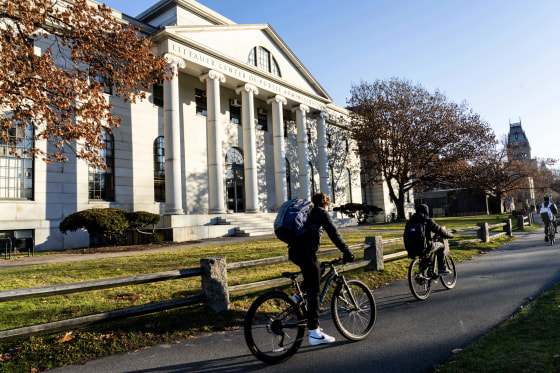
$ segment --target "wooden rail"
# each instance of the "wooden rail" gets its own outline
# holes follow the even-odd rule
[[[214,310],[223,309],[223,304],[214,307],[213,302],[224,303],[223,297],[215,296],[216,289],[208,290],[206,284],[211,283],[215,289],[215,282],[226,281],[222,286],[226,299],[226,309],[229,304],[229,294],[239,294],[282,286],[289,285],[291,280],[284,278],[279,278],[252,283],[231,286],[227,286],[227,272],[237,270],[283,263],[290,261],[287,255],[277,257],[225,264],[225,257],[222,264],[220,258],[205,258],[201,260],[201,267],[160,272],[63,284],[59,284],[37,287],[0,291],[0,302],[19,300],[40,297],[67,294],[125,286],[200,276],[202,281],[203,293],[194,296],[154,303],[59,321],[31,326],[0,331],[0,343],[21,338],[79,328],[98,322],[130,317],[171,309],[202,302],[207,302]],[[406,251],[383,255],[382,246],[399,242],[404,239],[398,238],[383,240],[379,237],[367,237],[366,243],[349,246],[352,251],[364,250],[364,260],[347,264],[340,268],[341,272],[360,268],[373,269],[383,268],[383,262],[408,256]],[[485,222],[478,226],[453,230],[454,232],[477,231],[486,231],[486,237],[490,237],[488,230],[502,226],[507,227],[506,231],[492,235],[494,237],[504,234],[511,234],[511,221],[489,226]],[[337,248],[318,251],[317,256],[330,255],[339,252]],[[482,239],[454,242],[453,245]],[[215,270],[214,266],[224,265],[222,269]]]

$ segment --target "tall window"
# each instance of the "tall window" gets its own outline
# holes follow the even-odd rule
[[[232,105],[230,102],[230,122],[237,124],[241,124],[241,107],[237,105]]]
[[[153,147],[154,167],[154,195],[155,201],[160,202],[165,202],[165,158],[164,137],[160,136],[155,139]]]
[[[110,201],[114,200],[114,141],[112,136],[105,128],[103,131],[103,139],[105,148],[100,151],[100,154],[106,166],[106,170],[89,164],[88,180],[89,200],[103,200]]]
[[[314,174],[314,172],[315,174],[313,165],[310,161],[309,163],[310,178],[311,192],[312,195],[316,193],[316,188]]]
[[[347,167],[344,171],[345,185],[345,191],[346,203],[351,203],[352,201],[351,181],[351,176],[350,171]]]
[[[259,67],[259,68],[275,75],[281,77],[281,73],[278,64],[275,59],[270,52],[265,48],[260,46],[258,47],[254,47],[250,50],[247,62],[252,65]]]
[[[207,102],[206,91],[204,90],[199,89],[195,89],[196,112],[196,114],[198,114],[206,116],[207,114]]]
[[[163,107],[164,105],[163,84],[164,83],[155,83],[157,84],[153,84],[153,104],[159,107]]]
[[[101,74],[97,74],[93,79],[100,84],[103,88],[103,92],[108,94],[112,94],[113,90],[112,87],[112,80],[106,76]],[[92,75],[90,75],[90,81],[91,83],[91,79]]]
[[[286,170],[286,180],[287,192],[287,196],[288,200],[292,199],[291,184],[291,171],[290,164],[287,158],[285,158]]]
[[[330,195],[333,206],[336,202],[335,196],[336,196],[335,192],[334,177],[334,171],[333,166],[329,166],[329,174],[330,194],[332,195]]]
[[[262,131],[267,131],[267,112],[263,109],[258,109],[257,113],[256,124],[257,129],[264,130]]]
[[[32,156],[28,155],[28,150],[33,147],[33,126],[29,125],[24,128],[17,127],[8,129],[7,134],[10,139],[18,141],[14,151],[1,136],[0,138],[0,199],[16,199],[33,200],[33,194],[34,162]]]

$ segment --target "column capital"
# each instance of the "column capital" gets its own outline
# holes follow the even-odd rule
[[[313,115],[315,118],[319,118],[326,119],[329,117],[328,113],[325,111],[318,111],[313,114]]]
[[[224,83],[225,83],[226,79],[224,75],[224,74],[221,73],[214,70],[209,70],[208,72],[203,74],[199,77],[201,81],[201,82],[205,82],[208,79],[215,80],[219,80],[219,82]]]
[[[168,53],[167,52],[164,56],[164,57],[168,64],[172,64],[177,66],[177,67],[182,69],[186,67],[186,63],[184,59]]]
[[[267,104],[270,104],[274,102],[281,103],[284,105],[288,104],[287,103],[287,99],[285,97],[279,95],[273,96],[266,100]]]
[[[300,104],[293,107],[291,108],[292,112],[298,111],[299,110],[303,112],[304,113],[308,113],[310,110],[308,106],[303,104]]]
[[[259,92],[257,87],[253,85],[246,83],[248,84],[245,84],[236,88],[235,92],[238,94],[244,91],[248,92],[252,92],[254,95],[258,95]]]

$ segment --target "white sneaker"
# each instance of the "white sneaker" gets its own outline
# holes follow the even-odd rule
[[[309,336],[309,341],[310,345],[317,345],[322,344],[331,343],[335,341],[335,338],[326,334],[320,329],[318,329],[310,331]]]

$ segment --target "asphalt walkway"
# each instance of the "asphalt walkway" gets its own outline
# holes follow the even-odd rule
[[[457,264],[458,282],[454,289],[446,290],[438,283],[426,301],[417,301],[411,294],[405,279],[374,290],[378,311],[375,329],[366,340],[359,342],[348,342],[337,332],[330,318],[327,306],[320,323],[327,333],[336,337],[337,341],[331,345],[311,346],[305,340],[299,352],[291,359],[279,365],[269,366],[255,359],[247,349],[241,329],[210,334],[172,344],[166,344],[132,353],[127,353],[91,361],[82,366],[71,366],[53,370],[59,373],[93,373],[104,372],[117,373],[246,372],[429,372],[449,358],[453,352],[465,347],[505,321],[528,303],[560,281],[560,257],[557,245],[551,246],[544,242],[543,230],[518,234],[518,239],[500,248]]]

